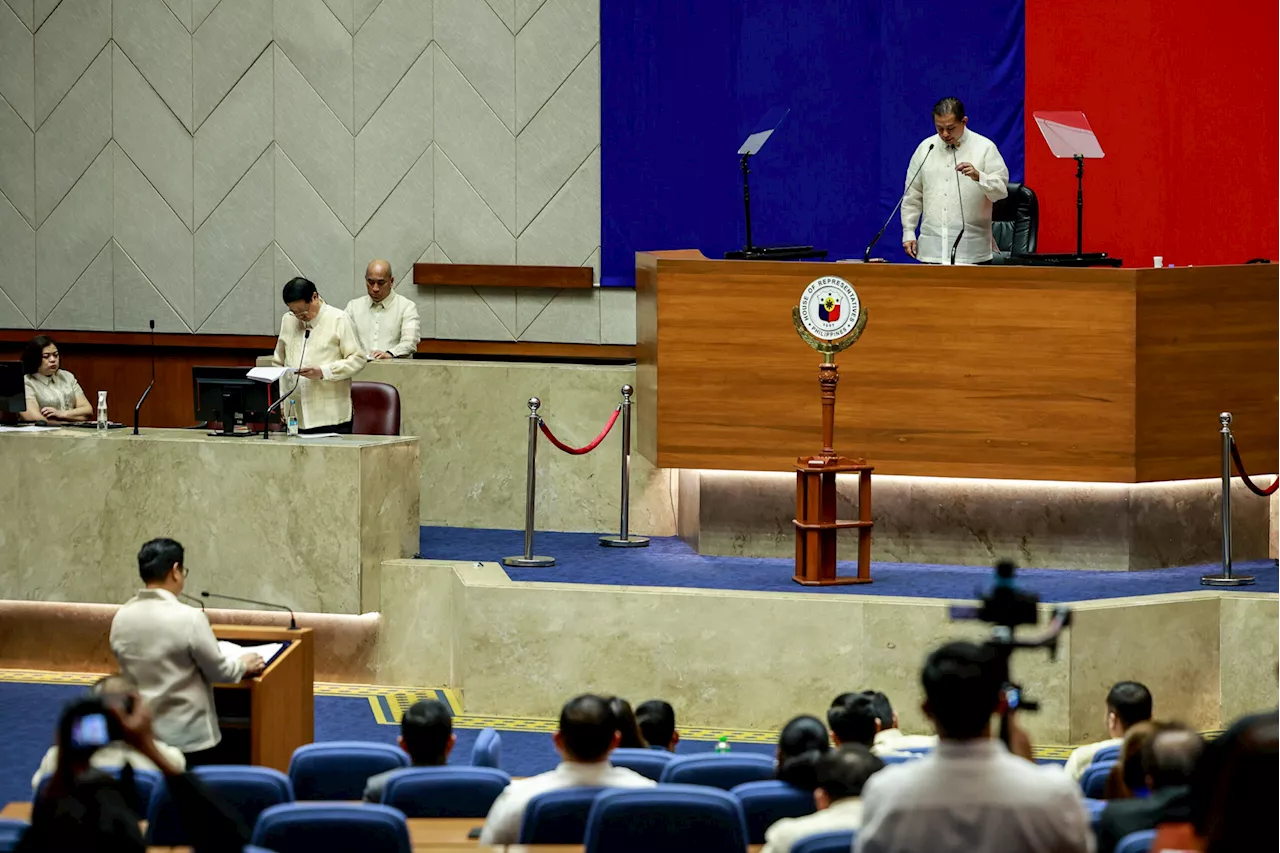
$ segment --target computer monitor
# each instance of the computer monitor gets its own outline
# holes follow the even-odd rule
[[[20,361],[0,362],[0,413],[9,414],[18,414],[26,410],[24,375],[23,365]]]
[[[270,384],[252,380],[246,377],[249,367],[193,366],[192,375],[196,419],[219,424],[221,428],[210,435],[254,435],[250,423],[265,424],[269,401]]]

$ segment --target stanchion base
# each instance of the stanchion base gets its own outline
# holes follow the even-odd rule
[[[537,556],[525,557],[521,555],[504,558],[502,561],[503,565],[513,567],[547,567],[555,565],[555,558],[547,556]]]
[[[1255,577],[1246,575],[1236,575],[1226,576],[1222,574],[1209,574],[1201,577],[1201,584],[1206,586],[1223,587],[1232,587],[1252,585],[1255,584]]]
[[[649,537],[636,536],[628,535],[626,538],[619,535],[610,535],[600,537],[599,544],[606,547],[625,548],[629,548],[648,547],[650,543]]]

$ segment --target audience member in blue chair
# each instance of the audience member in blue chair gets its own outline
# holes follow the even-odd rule
[[[1098,853],[1112,853],[1120,839],[1132,832],[1156,828],[1159,824],[1168,822],[1181,823],[1190,821],[1189,786],[1192,774],[1203,750],[1204,742],[1198,733],[1180,724],[1169,724],[1160,728],[1144,742],[1141,752],[1141,763],[1144,773],[1144,786],[1151,792],[1149,797],[1109,801],[1099,819],[1096,829]]]
[[[636,709],[636,720],[642,736],[650,749],[667,751],[674,753],[679,740],[674,709],[668,702],[655,699],[641,703]]]
[[[899,718],[888,698],[883,692],[867,690],[861,693],[871,700],[877,720],[877,731],[872,748],[872,753],[882,757],[916,749],[928,749],[936,746],[938,739],[936,735],[909,735],[902,732],[899,726]]]
[[[1121,745],[1125,734],[1132,726],[1151,719],[1153,711],[1153,698],[1147,687],[1135,681],[1121,681],[1112,686],[1106,699],[1105,727],[1108,733],[1108,739],[1076,748],[1068,758],[1065,768],[1072,780],[1078,783],[1097,752],[1104,748]]]
[[[808,791],[813,791],[817,785],[815,770],[818,759],[831,749],[827,727],[817,718],[806,714],[794,718],[785,725],[780,735],[777,751],[777,779]]]
[[[145,756],[122,740],[115,740],[96,750],[91,757],[90,764],[95,769],[107,771],[118,770],[127,764],[135,770],[157,772],[158,768]],[[136,695],[136,686],[121,674],[104,676],[91,687],[90,694],[108,703],[119,704],[127,697]],[[37,789],[42,779],[53,774],[58,766],[59,752],[56,744],[48,749],[31,781],[33,792]],[[180,771],[185,769],[185,758],[181,750],[155,739],[155,746],[166,758],[170,764]],[[139,697],[136,701],[145,701]]]
[[[585,694],[571,699],[562,709],[558,731],[554,736],[554,743],[563,760],[554,770],[525,779],[513,781],[494,803],[487,817],[479,842],[483,845],[516,844],[526,806],[533,797],[546,791],[577,787],[642,788],[656,786],[656,782],[630,770],[612,766],[608,754],[619,745],[620,736],[607,700],[597,695]]]
[[[413,767],[444,766],[456,742],[456,736],[452,730],[452,718],[447,706],[436,700],[420,700],[410,707],[402,717],[398,744],[409,756]],[[363,795],[364,802],[381,802],[383,791],[389,778],[405,768],[399,768],[374,775],[368,779]]]
[[[789,853],[794,845],[811,836],[831,831],[860,829],[862,819],[861,795],[864,784],[871,775],[885,767],[884,762],[872,754],[867,746],[859,743],[846,743],[821,755],[815,765],[817,787],[814,792],[816,812],[808,816],[780,819],[767,830],[762,853]]]
[[[58,764],[46,791],[33,803],[32,822],[16,849],[20,853],[65,853],[69,851],[93,851],[97,853],[142,853],[147,849],[139,823],[146,806],[139,810],[126,783],[92,768],[92,753],[110,741],[120,740],[149,760],[165,777],[165,782],[183,823],[195,841],[193,848],[197,853],[238,853],[251,835],[237,815],[206,788],[195,774],[183,772],[169,761],[153,739],[151,711],[136,693],[119,702],[105,702],[97,697],[73,702],[61,715],[58,731]]]
[[[878,722],[872,700],[863,693],[843,693],[835,698],[827,712],[827,720],[832,742],[836,746],[856,744],[871,748],[877,732]]]
[[[649,745],[642,733],[638,724],[637,718],[630,704],[624,699],[615,696],[608,699],[610,711],[613,715],[620,737],[618,747],[632,749],[646,749]]]
[[[921,675],[926,698],[923,709],[941,739],[936,749],[922,758],[888,767],[869,778],[862,794],[863,824],[854,849],[860,853],[888,853],[892,851],[928,851],[932,853],[1072,853],[1092,851],[1093,833],[1076,784],[1055,767],[1041,767],[1032,760],[1030,743],[1015,714],[1008,715],[1012,751],[992,735],[992,716],[1004,709],[1003,676],[991,650],[966,641],[943,645],[928,656]]]

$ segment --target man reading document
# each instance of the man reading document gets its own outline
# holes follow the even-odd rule
[[[957,264],[988,263],[992,257],[992,204],[1007,196],[1008,170],[995,144],[989,139],[967,128],[968,118],[960,99],[949,97],[941,100],[932,108],[936,134],[922,141],[911,158],[907,171],[907,185],[901,209],[904,248],[908,255],[925,263],[948,264]]]

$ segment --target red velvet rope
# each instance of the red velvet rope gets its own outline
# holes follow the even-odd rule
[[[590,443],[578,449],[565,444],[554,435],[543,420],[539,418],[539,427],[544,435],[558,448],[567,453],[575,455],[582,455],[588,453],[596,448],[610,432],[619,417],[621,407],[616,407],[602,432]]]
[[[1259,488],[1252,482],[1244,468],[1242,462],[1234,437],[1231,437],[1231,453],[1237,470],[1247,488],[1254,493],[1260,496],[1267,497],[1274,493],[1280,483],[1280,476],[1268,487],[1264,489]]]

